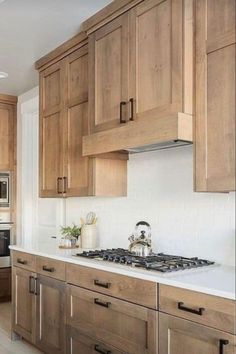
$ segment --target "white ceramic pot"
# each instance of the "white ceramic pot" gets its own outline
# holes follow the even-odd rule
[[[82,248],[85,249],[93,249],[97,247],[97,229],[96,224],[86,224],[84,225],[83,226],[81,232]]]

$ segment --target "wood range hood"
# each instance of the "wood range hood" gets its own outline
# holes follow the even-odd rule
[[[170,115],[156,118],[152,117],[146,119],[142,119],[125,124],[117,128],[104,131],[89,135],[83,137],[83,155],[86,156],[100,154],[115,151],[125,150],[132,153],[157,150],[190,144],[193,142],[193,119],[192,115],[178,112]]]

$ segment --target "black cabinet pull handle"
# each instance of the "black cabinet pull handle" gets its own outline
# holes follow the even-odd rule
[[[132,98],[130,98],[129,103],[130,101],[131,108],[131,112],[129,113],[131,113],[130,117],[130,121],[133,121],[134,119],[134,99]]]
[[[104,350],[100,349],[99,345],[95,345],[94,348],[95,351],[101,354],[111,354],[113,353],[109,350]]]
[[[109,289],[111,285],[111,283],[107,283],[109,282],[105,283],[101,282],[98,280],[94,280],[94,285],[100,287],[104,288]]]
[[[35,294],[35,289],[32,289],[32,280],[34,280],[34,277],[33,276],[29,276],[29,293],[31,294]]]
[[[109,302],[104,302],[100,300],[97,298],[95,299],[94,300],[94,304],[104,307],[109,308],[109,306],[112,304]]]
[[[18,264],[25,265],[27,264],[27,261],[25,260],[21,260],[23,259],[18,258],[17,261]]]
[[[63,191],[64,194],[67,193],[68,186],[67,183],[67,177],[63,177],[63,183],[64,181],[63,186],[64,190]]]
[[[228,345],[229,343],[229,341],[228,340],[220,339],[219,342],[220,346],[219,344],[219,354],[224,354],[224,346]]]
[[[43,271],[54,273],[53,272],[56,270],[52,267],[50,268],[46,266],[44,266],[42,267]]]
[[[127,120],[123,119],[123,108],[126,104],[126,102],[125,101],[121,101],[120,104],[120,123],[123,124],[127,122],[125,121]]]
[[[63,179],[62,177],[58,177],[57,180],[57,193],[59,194],[63,194],[63,193],[60,189],[60,181],[64,180]]]
[[[190,308],[186,307],[183,302],[178,302],[178,309],[179,309],[183,311],[192,313],[197,315],[202,316],[204,311],[205,311],[205,308],[200,308],[197,310]]]

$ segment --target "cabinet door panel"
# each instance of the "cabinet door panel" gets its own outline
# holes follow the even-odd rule
[[[0,170],[11,170],[13,169],[14,159],[14,107],[9,105],[0,103],[0,144],[1,148],[0,153]]]
[[[58,177],[63,178],[63,119],[64,113],[62,108],[64,100],[63,97],[63,91],[65,74],[62,61],[51,66],[40,74],[40,197],[59,197],[63,195],[57,191],[63,192],[63,187],[61,182],[58,186]]]
[[[127,101],[128,95],[128,14],[124,14],[103,27],[89,36],[89,48],[90,56],[89,63],[90,67],[89,94],[89,105],[90,127],[92,132],[104,130],[112,128],[120,124],[120,101]]]
[[[143,118],[153,116],[158,118],[158,114],[163,113],[170,113],[173,111],[182,111],[182,7],[179,1],[171,0],[150,0],[142,3],[132,10],[130,14],[130,24],[131,28],[130,35],[130,40],[131,44],[130,51],[130,66],[131,80],[130,95],[135,101],[135,108],[136,118]]]
[[[63,188],[62,185],[58,185],[58,177],[63,176],[62,165],[62,161],[61,159],[63,146],[62,145],[62,138],[63,138],[61,125],[62,125],[61,119],[62,121],[61,113],[59,112],[52,115],[48,116],[42,118],[41,123],[41,192],[42,196],[59,196],[62,194],[58,194],[58,190],[62,191]]]
[[[235,190],[235,121],[236,117],[235,112],[235,77],[236,73],[235,69],[236,65],[235,38],[235,0],[220,1],[208,0],[199,0],[196,4],[196,118],[196,122],[195,179],[196,191],[213,192],[218,192],[231,191]]]
[[[36,333],[36,345],[44,351],[50,353],[61,354],[65,352],[65,283],[57,280],[46,277],[40,275],[38,278],[37,291],[38,293],[36,303],[37,312],[36,313],[37,320]]]
[[[13,331],[22,336],[27,340],[34,344],[35,338],[35,295],[30,292],[30,277],[33,277],[35,275],[27,271],[19,268],[13,267],[12,297],[13,315],[12,317],[13,321]]]
[[[235,336],[216,330],[181,319],[161,313],[160,312],[159,319],[159,354],[219,354],[220,340],[228,340],[229,344],[224,346],[224,354],[234,354],[236,349],[236,343]]]
[[[89,179],[89,159],[82,156],[82,136],[88,133],[88,53],[88,46],[86,45],[75,52],[66,58],[67,76],[67,90],[68,94],[67,101],[67,120],[65,120],[64,129],[65,140],[64,159],[64,174],[67,178],[67,196],[84,196],[88,195]]]

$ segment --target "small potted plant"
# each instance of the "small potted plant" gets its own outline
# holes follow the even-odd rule
[[[73,223],[72,226],[69,226],[61,227],[61,235],[63,236],[63,240],[65,241],[61,247],[66,248],[75,248],[78,241],[79,237],[81,234],[81,227]]]

